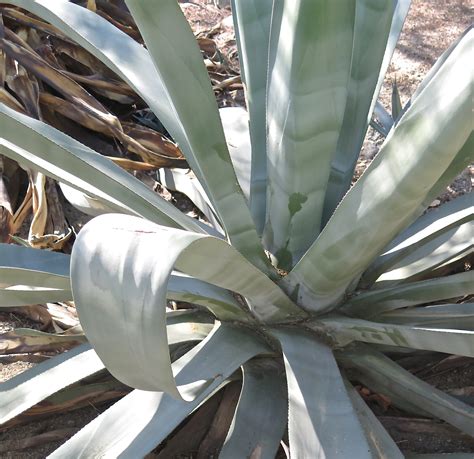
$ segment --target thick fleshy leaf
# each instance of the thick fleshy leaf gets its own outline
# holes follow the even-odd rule
[[[361,397],[355,388],[345,379],[345,385],[352,403],[364,430],[370,446],[373,456],[383,459],[402,459],[405,457],[400,450],[395,442],[390,436],[383,426],[372,411]]]
[[[251,183],[252,177],[251,177],[253,165],[252,164],[251,147],[249,129],[249,119],[247,111],[241,107],[227,107],[219,110],[229,151],[237,178],[240,186],[248,202],[249,201],[252,187]]]
[[[171,345],[181,344],[190,341],[201,341],[207,337],[214,328],[214,324],[209,315],[201,311],[195,310],[177,310],[167,312],[166,317],[166,330],[168,337],[168,343]]]
[[[227,436],[219,455],[223,459],[238,459],[256,456],[262,459],[274,459],[284,432],[287,423],[288,407],[285,376],[283,370],[274,362],[261,359],[249,362],[243,366],[243,386],[235,414]]]
[[[389,36],[385,50],[385,52],[378,78],[376,89],[374,92],[371,109],[369,111],[369,118],[373,112],[373,108],[376,104],[385,76],[385,75],[390,63],[407,15],[411,4],[411,0],[394,0],[394,11]]]
[[[104,365],[88,344],[84,344],[74,349],[43,362],[0,385],[0,425],[53,394],[59,390],[72,384],[103,369]]]
[[[250,191],[250,182],[251,152],[247,111],[241,107],[227,107],[219,109],[219,112],[233,166],[240,186],[247,200],[249,199]],[[177,169],[160,169],[160,181],[168,188],[182,192],[188,196],[193,202],[204,214],[211,223],[219,232],[212,234],[217,236],[222,232],[221,225],[211,204],[204,190],[197,179],[193,175]]]
[[[267,90],[267,164],[268,172],[267,195],[267,211],[263,237],[266,248],[275,255],[281,268],[288,270],[297,262],[309,247],[319,232],[327,183],[330,171],[332,157],[336,148],[345,110],[352,51],[355,4],[353,0],[341,4],[330,0],[293,0],[284,2],[281,22],[272,25],[270,54],[275,53],[275,59],[269,79]],[[326,107],[315,111],[314,107]]]
[[[213,313],[217,318],[230,320],[235,319],[241,319],[242,313],[242,306],[229,291],[208,283],[175,271],[171,275],[168,281],[167,290],[167,298],[172,300],[186,302],[199,305],[204,307]]]
[[[72,300],[72,293],[70,288],[66,289],[60,289],[44,287],[17,285],[13,285],[9,287],[0,288],[0,308],[7,307],[23,306],[51,302],[68,301]]]
[[[406,308],[388,312],[378,315],[376,320],[383,323],[412,325],[422,327],[468,330],[470,331],[474,330],[474,303],[462,303],[460,304],[446,304]]]
[[[244,256],[262,270],[271,272],[271,266],[263,251],[248,207],[237,180],[231,161],[210,80],[194,35],[177,2],[163,2],[158,9],[148,1],[138,0],[127,0],[127,4],[138,26],[162,81],[170,104],[177,119],[171,126],[161,119],[165,126],[179,144],[188,162],[204,188],[216,211],[230,241]]]
[[[444,393],[416,377],[384,355],[365,346],[360,345],[351,350],[344,350],[338,357],[344,364],[358,370],[357,379],[374,390],[393,398],[395,403],[398,398],[413,405],[430,414],[447,422],[470,435],[474,432],[474,408]]]
[[[474,252],[474,221],[471,221],[449,230],[417,248],[412,247],[410,252],[407,251],[405,256],[377,279],[375,286],[383,287],[396,285],[403,282],[412,281],[422,278],[423,275],[459,258]]]
[[[195,176],[190,171],[186,171],[179,169],[161,168],[159,172],[160,181],[167,189],[181,192],[185,194],[207,218],[212,227],[216,229],[216,235],[224,233],[214,210],[201,185]]]
[[[415,91],[407,104],[408,107],[418,96],[429,84],[433,78],[437,73],[444,63],[449,57],[458,44],[465,36],[469,34],[473,35],[473,26],[471,25],[465,30],[463,34],[456,39],[443,54],[439,57]]]
[[[176,400],[162,392],[156,392],[135,390],[123,398],[88,424],[75,435],[52,453],[49,457],[60,459],[67,457],[74,457],[78,459],[86,459],[92,457],[119,457],[123,459],[134,459],[138,457],[143,457],[152,450],[162,441],[182,422],[209,397],[216,388],[214,384],[207,388],[198,398],[190,402]]]
[[[270,25],[270,34],[268,46],[268,59],[267,82],[267,92],[270,81],[270,75],[272,74],[273,70],[276,60],[278,49],[278,44],[280,41],[281,30],[284,10],[285,6],[285,1],[273,1],[271,22]],[[267,120],[267,124],[266,128],[268,134],[268,117]],[[268,104],[267,109],[268,111]]]
[[[337,205],[349,188],[355,167],[365,136],[371,116],[369,113],[379,77],[380,69],[386,52],[391,55],[393,48],[386,48],[390,33],[395,34],[397,39],[401,28],[395,31],[391,29],[394,6],[393,0],[358,0],[355,7],[354,32],[348,91],[343,121],[340,131],[336,151],[331,163],[331,169],[325,198],[322,228],[326,224]],[[390,45],[397,43],[392,39]]]
[[[224,383],[229,375],[228,371],[233,367],[234,370],[249,358],[261,353],[268,354],[272,351],[259,336],[247,329],[223,324],[217,322],[212,331],[206,338],[190,351],[172,363],[172,371],[184,400],[193,400],[208,386],[214,383],[218,386]],[[234,348],[238,342],[241,348],[237,353]],[[205,369],[200,367],[206,362]]]
[[[105,371],[91,377],[92,380],[100,382],[79,382],[65,388],[47,398],[9,421],[0,428],[5,429],[9,429],[13,427],[42,419],[56,414],[68,416],[66,413],[85,407],[90,407],[92,403],[96,407],[105,402],[113,402],[131,392],[129,388],[116,380],[107,376],[103,378]],[[78,431],[75,428],[71,435]],[[65,437],[61,437],[61,441],[65,441]]]
[[[358,418],[348,395],[331,349],[317,340],[311,335],[300,330],[275,330],[271,333],[281,342],[287,377],[289,405],[289,438],[291,455],[298,458],[323,457],[336,459],[349,457],[370,458],[370,449]]]
[[[69,332],[65,333],[49,333],[27,328],[16,328],[13,331],[1,334],[0,347],[0,354],[15,354],[41,352],[52,352],[67,349],[88,341],[82,332],[76,333]]]
[[[256,355],[270,350],[259,339],[245,331],[223,325],[208,340],[204,341],[174,364],[175,370],[179,368],[176,378],[179,385],[186,385],[193,380],[214,380],[197,398],[190,402],[175,399],[161,392],[154,392],[135,390],[99,416],[57,450],[50,457],[66,457],[85,458],[107,456],[133,459],[144,456],[167,437],[179,424],[211,394],[223,384],[225,380],[241,365]]]
[[[472,132],[450,165],[434,185],[433,185],[423,201],[414,212],[411,219],[414,220],[424,213],[426,209],[440,194],[444,192],[447,186],[455,180],[456,176],[472,163],[473,159],[474,143],[474,134]],[[460,257],[464,256],[460,253]],[[456,261],[456,257],[452,262]]]
[[[387,137],[393,125],[393,120],[391,116],[379,101],[377,101],[374,108],[373,115],[371,122],[371,126],[384,137]]]
[[[360,341],[369,343],[380,344],[435,351],[470,357],[474,357],[474,330],[464,330],[420,327],[409,325],[395,325],[387,323],[379,323],[345,317],[335,317],[328,319],[321,319],[322,322],[340,346],[344,346],[353,341]]]
[[[474,271],[471,270],[466,272],[444,277],[406,284],[390,288],[369,291],[354,297],[343,305],[343,311],[348,314],[363,318],[372,318],[384,312],[393,310],[409,306],[413,306],[436,301],[457,298],[467,295],[474,294]]]
[[[110,213],[117,212],[117,209],[107,204],[104,200],[93,197],[81,191],[63,183],[59,183],[62,192],[67,201],[77,209],[87,215],[92,216],[97,216],[106,213]]]
[[[402,258],[417,248],[439,236],[453,228],[474,219],[473,199],[471,195],[467,194],[450,201],[439,207],[428,212],[417,220],[392,241],[381,256],[377,258],[364,274],[360,284],[363,286],[368,286],[378,278],[382,273],[387,271]]]
[[[182,349],[183,345],[190,344],[190,341],[202,341],[209,333],[213,327],[212,323],[209,323],[209,316],[199,311],[192,311],[180,310],[166,313],[167,330],[170,346],[170,351],[173,361],[174,348],[177,354],[183,355]],[[93,393],[99,389],[100,384],[88,385],[84,386],[72,387],[53,394],[43,401],[46,406],[37,406],[27,410],[27,418],[46,413],[61,411],[71,398],[77,397],[87,404],[87,398],[84,400],[84,392],[91,392],[95,403],[97,400],[97,393]],[[36,332],[36,336],[48,335],[40,332],[29,330],[25,330],[25,333],[30,334]],[[107,397],[117,398],[121,393],[113,392]],[[65,376],[60,373],[53,375],[57,378],[62,378]],[[73,355],[75,350],[63,355]],[[116,381],[112,385],[117,387],[118,382]],[[35,370],[27,370],[32,372],[35,377]],[[34,391],[34,386],[27,389]],[[67,371],[67,368],[63,368],[62,371]],[[81,365],[81,360],[76,363]],[[15,419],[9,421],[14,423]],[[105,394],[101,394],[99,398]]]
[[[447,169],[430,189],[423,201],[414,213],[412,219],[413,221],[425,212],[428,207],[433,201],[435,199],[443,193],[447,187],[451,184],[458,174],[471,164],[473,160],[474,142],[474,132],[472,132],[460,150]]]
[[[304,313],[289,300],[275,284],[224,241],[216,238],[159,226],[138,218],[113,214],[97,217],[80,231],[73,249],[71,270],[74,297],[81,323],[90,341],[115,377],[130,386],[146,390],[156,390],[165,391],[179,397],[170,365],[165,325],[165,314],[168,282],[173,269],[224,288],[228,288],[241,294],[253,302],[251,312],[263,319],[276,321]],[[247,321],[252,319],[245,307],[238,307],[227,303],[227,309],[221,308],[223,319]],[[209,253],[219,254],[209,264]],[[107,329],[114,329],[114,334],[103,334]],[[134,304],[140,304],[140,308],[134,308]]]
[[[405,227],[412,222],[413,215],[425,198],[427,192],[441,177],[471,134],[471,75],[463,70],[470,64],[472,41],[466,36],[454,50],[428,86],[405,113],[370,166],[343,199],[318,239],[284,281],[288,292],[297,291],[297,301],[308,308],[319,311],[333,308],[341,301],[348,286],[360,275],[387,244]]]
[[[432,209],[419,218],[391,242],[387,248],[387,252],[391,253],[415,242],[424,241],[428,240],[456,226],[474,220],[473,197],[468,193],[445,203],[439,207]]]
[[[460,253],[441,264],[437,268],[420,275],[412,278],[409,282],[425,279],[430,279],[442,276],[448,275],[452,272],[463,270],[470,267],[473,261],[474,251],[472,246],[465,251]]]
[[[167,202],[139,181],[106,158],[52,127],[46,124],[16,112],[0,103],[0,121],[5,129],[2,132],[0,140],[0,151],[7,156],[30,168],[41,171],[47,175],[106,202],[110,206],[116,210],[141,216],[163,224],[201,232],[203,231],[195,221],[183,214],[171,204]]]
[[[65,254],[28,248],[10,244],[0,244],[0,286],[13,285],[25,285],[58,289],[70,290],[69,269],[70,257]]]
[[[245,86],[246,101],[250,120],[251,160],[249,195],[249,205],[258,233],[262,232],[265,219],[267,174],[266,139],[266,91],[269,65],[268,53],[270,34],[270,29],[274,4],[273,0],[233,0],[232,9],[237,41],[242,78]]]
[[[392,115],[391,115],[394,121],[396,122],[402,113],[403,109],[403,107],[401,101],[400,94],[397,83],[395,78],[395,80],[392,85],[392,89],[391,106]]]

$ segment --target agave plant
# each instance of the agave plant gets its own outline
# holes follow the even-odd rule
[[[74,299],[88,342],[41,364],[1,385],[0,422],[5,422],[61,389],[106,368],[116,378],[134,389],[52,453],[52,457],[142,457],[168,438],[177,426],[231,381],[242,378],[242,389],[219,458],[274,458],[283,437],[293,458],[405,457],[349,381],[359,381],[407,411],[444,420],[469,435],[474,433],[474,408],[413,376],[392,358],[398,352],[412,354],[424,350],[474,357],[474,305],[464,299],[474,293],[473,271],[463,269],[467,257],[472,254],[473,214],[472,196],[466,195],[423,215],[426,208],[471,160],[474,148],[471,111],[472,74],[468,72],[474,34],[469,30],[443,55],[404,109],[397,110],[397,118],[384,125],[385,112],[378,107],[378,122],[389,134],[376,158],[352,188],[350,183],[381,84],[409,5],[409,1],[363,0],[342,2],[331,0],[233,0],[233,12],[248,109],[218,109],[199,49],[176,1],[126,0],[146,44],[146,48],[91,11],[64,0],[8,0],[48,22],[98,58],[136,91],[156,114],[181,149],[195,176],[168,169],[161,179],[189,193],[208,218],[209,224],[189,218],[111,161],[50,126],[0,105],[0,153],[80,191],[103,213],[80,231],[71,256],[8,245],[0,245],[2,284],[0,305],[18,305]],[[177,310],[167,308],[170,299],[181,303]]]

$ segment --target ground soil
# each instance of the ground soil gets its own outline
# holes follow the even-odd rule
[[[436,59],[472,22],[473,10],[469,0],[414,0],[381,92],[381,99],[384,106],[389,110],[392,84],[396,79],[403,104],[407,101]],[[238,61],[229,8],[218,9],[212,1],[196,0],[192,2],[179,2],[198,36],[213,38],[225,64],[225,72],[230,79],[238,73]],[[374,405],[375,410],[403,451],[427,452],[440,452],[463,451],[474,453],[474,442],[455,432],[447,436],[431,425],[427,427],[424,419],[418,423],[415,430],[408,431],[402,427],[406,423],[402,421],[404,414],[399,412],[384,412]],[[106,407],[90,406],[61,416],[54,416],[0,433],[0,448],[12,439],[17,440],[64,428],[65,439],[92,419]],[[464,364],[440,373],[428,373],[423,376],[433,385],[445,390],[464,389],[474,386],[474,362],[465,360]],[[433,206],[458,195],[473,190],[474,170],[472,165],[460,175]],[[57,440],[34,447],[10,452],[0,452],[0,458],[43,458],[65,440]],[[384,139],[371,128],[367,136],[357,171],[359,176],[377,152]],[[34,364],[23,361],[12,362],[0,352],[0,382],[11,378]],[[0,334],[20,326],[34,328],[38,325],[12,313],[0,313]],[[234,83],[218,97],[221,106],[242,104],[244,100],[242,87]],[[392,422],[400,417],[398,425]]]

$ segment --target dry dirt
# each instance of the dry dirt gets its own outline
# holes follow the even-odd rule
[[[403,104],[407,101],[436,59],[472,22],[473,14],[472,5],[469,0],[414,0],[386,78],[381,94],[382,103],[388,108],[390,104],[392,82],[397,81]],[[226,65],[225,71],[231,77],[238,73],[238,65],[235,41],[229,16],[230,10],[216,8],[212,1],[196,0],[192,2],[180,2],[196,33],[214,39]],[[26,438],[46,432],[64,429],[62,437],[66,438],[96,416],[104,407],[91,406],[68,414],[53,416],[41,421],[36,421],[0,434],[0,450],[9,440]],[[407,433],[390,426],[390,422],[384,421],[404,451],[415,450],[419,452],[457,451],[461,450],[474,452],[474,445],[453,434],[453,441],[443,442],[436,430]],[[450,389],[474,385],[474,365],[471,361],[437,379],[436,374],[430,376],[430,383],[446,389]],[[473,184],[474,167],[463,172],[438,200],[442,202],[462,193],[471,192]],[[0,458],[44,458],[62,442],[54,441],[36,447],[20,450],[0,453]],[[359,173],[364,169],[376,153],[382,142],[381,136],[370,128],[358,168]],[[7,380],[34,364],[26,362],[1,363],[6,360],[0,351],[0,382]],[[24,319],[10,313],[0,313],[0,334],[19,326],[36,326]],[[243,104],[243,92],[238,84],[230,87],[219,99],[221,105]]]

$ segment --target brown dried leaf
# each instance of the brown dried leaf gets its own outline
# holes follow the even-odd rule
[[[1,38],[4,38],[12,42],[22,48],[26,49],[32,53],[37,54],[36,52],[23,37],[14,32],[10,29],[8,28],[4,28],[4,36]]]
[[[93,88],[93,90],[102,94],[112,100],[115,100],[124,104],[129,104],[138,99],[138,97],[134,91],[126,84],[122,82],[108,79],[97,74],[87,76],[65,71],[62,72],[75,81],[85,84]]]
[[[97,14],[105,19],[116,27],[123,32],[128,35],[136,41],[140,43],[143,43],[141,36],[137,29],[133,28],[118,21],[114,18],[108,14],[103,11],[97,10]]]
[[[53,67],[61,71],[65,70],[65,66],[59,61],[56,55],[49,44],[42,44],[36,48],[35,53]]]
[[[13,217],[13,234],[16,234],[19,230],[30,211],[33,205],[33,187],[30,181],[28,187],[27,192],[22,202],[16,211]]]
[[[61,250],[65,244],[73,234],[72,230],[67,223],[64,214],[59,198],[55,182],[51,178],[46,178],[43,187],[43,193],[40,199],[41,206],[35,214],[30,229],[29,243],[36,248],[43,248],[55,250]],[[33,230],[41,228],[43,222],[43,218],[45,218],[44,229],[42,233]],[[33,226],[37,220],[39,226],[35,227]],[[46,215],[39,215],[39,212],[44,212]]]
[[[87,9],[92,10],[90,11],[96,12],[97,10],[97,8],[95,0],[87,0],[87,6],[86,4]]]
[[[28,319],[41,324],[41,329],[44,330],[50,326],[52,322],[52,317],[50,313],[47,308],[43,305],[39,304],[24,306],[18,307],[6,308],[2,309],[7,312],[11,312],[22,316],[28,318]]]
[[[217,50],[217,46],[214,40],[213,40],[209,38],[199,37],[201,38],[197,38],[197,41],[199,46],[201,50],[202,51],[209,56],[213,56],[216,54]]]
[[[123,104],[129,105],[141,99],[126,83],[122,81],[100,61],[83,49],[70,43],[66,43],[60,40],[53,40],[52,47],[46,46],[41,47],[38,51],[41,56],[51,65],[73,80],[86,85],[99,94],[109,99]],[[52,51],[54,48],[55,54]]]
[[[162,134],[150,128],[132,123],[127,123],[123,122],[123,129],[125,133],[139,142],[144,146],[150,150],[167,157],[179,159],[185,159],[179,147],[168,139]]]
[[[47,34],[53,35],[67,41],[71,40],[55,27],[45,22],[27,15],[15,9],[4,7],[0,10],[5,17],[12,19],[16,22],[24,25],[41,31]]]
[[[31,246],[35,248],[39,248],[57,250],[61,250],[72,234],[72,230],[66,222],[62,208],[60,204],[55,183],[52,179],[47,178],[41,173],[32,170],[29,174],[32,193],[33,209],[33,218],[31,223],[28,237],[28,241]]]
[[[158,168],[165,167],[188,168],[187,164],[183,157],[179,158],[172,155],[177,155],[176,150],[180,153],[179,148],[168,140],[166,146],[164,141],[153,145],[153,150],[143,146],[144,141],[143,137],[139,142],[135,138],[124,133],[119,139],[127,148],[129,152],[137,154],[146,163],[154,165]],[[133,132],[134,136],[137,132]],[[169,148],[167,144],[171,144]]]
[[[6,243],[10,242],[10,237],[13,233],[13,214],[11,201],[9,193],[5,181],[3,157],[0,154],[0,242]]]
[[[222,399],[223,391],[220,391],[204,404],[187,420],[185,425],[171,437],[157,455],[148,455],[145,459],[151,459],[153,456],[157,459],[166,459],[171,458],[186,457],[192,452],[198,450],[201,443],[207,433],[217,411],[220,403]]]
[[[42,173],[35,171],[29,171],[29,178],[32,192],[32,196],[33,218],[29,229],[28,242],[34,247],[34,241],[41,239],[45,232],[47,217],[47,201],[45,191],[46,177]]]
[[[115,5],[111,2],[107,0],[96,0],[97,6],[111,17],[125,25],[131,28],[136,30],[138,33],[138,28],[131,14],[127,11]]]
[[[99,102],[81,86],[60,71],[53,67],[37,54],[27,50],[6,39],[0,39],[0,47],[5,51],[7,55],[13,58],[30,72],[62,94],[66,99],[85,110],[93,116],[100,119],[109,125],[114,126],[117,130],[121,130],[121,126],[119,120],[113,115],[107,111],[103,105]]]
[[[48,303],[43,306],[51,317],[54,323],[56,323],[61,329],[66,330],[66,334],[74,330],[77,334],[81,332],[76,328],[79,324],[79,320],[75,308],[70,306],[66,303]]]
[[[109,159],[121,167],[126,170],[135,171],[145,171],[156,170],[157,166],[150,164],[142,162],[135,161],[124,158],[122,158],[107,156],[108,160]]]
[[[44,118],[47,123],[59,130],[67,134],[90,148],[107,156],[124,156],[124,152],[121,146],[118,142],[110,142],[106,136],[99,136],[94,132],[52,110],[47,106],[43,104],[41,106]]]
[[[56,55],[60,57],[63,55],[67,56],[93,72],[112,79],[117,79],[116,74],[98,59],[86,50],[76,44],[57,39],[52,39],[51,42]]]
[[[26,27],[22,30],[24,30],[24,35],[21,35],[22,37],[31,48],[36,49],[42,46],[42,38],[38,32],[34,29],[27,27]],[[17,32],[18,34],[18,29]]]
[[[68,101],[55,96],[46,92],[42,92],[39,97],[40,103],[46,106],[53,111],[58,113],[71,120],[89,129],[106,135],[113,136],[115,135],[116,129],[103,120],[92,115],[88,111],[84,110],[80,107],[75,105]]]
[[[19,101],[17,101],[11,94],[7,92],[4,88],[0,87],[0,102],[5,104],[6,105],[10,108],[19,112],[26,115],[26,111]]]
[[[16,74],[7,76],[8,86],[16,95],[21,101],[26,109],[28,115],[36,119],[42,120],[42,117],[39,105],[39,86],[35,77],[28,74],[22,66],[18,66]]]
[[[28,353],[62,351],[76,346],[87,341],[84,335],[48,334],[28,329],[16,329],[16,330],[2,334],[0,344],[0,354],[5,354]]]
[[[152,137],[145,131],[145,135],[140,135],[141,129],[131,130],[132,134],[136,135],[140,140],[136,140],[134,137],[127,135],[123,130],[117,130],[114,125],[108,124],[101,119],[95,118],[81,108],[48,93],[41,93],[40,98],[40,102],[46,105],[52,110],[68,118],[89,129],[111,137],[115,138],[122,143],[129,153],[137,154],[146,163],[155,166],[155,168],[164,167],[187,167],[183,158],[177,158],[176,155],[181,153],[174,144],[168,141],[166,142],[162,136],[157,133]],[[151,144],[155,150],[147,148]],[[157,151],[160,147],[165,153]],[[154,138],[155,143],[151,143]],[[148,130],[153,133],[154,131]]]
[[[5,184],[8,192],[12,209],[14,211],[16,210],[20,193],[21,192],[22,184],[23,179],[27,177],[19,166],[17,162],[9,158],[0,155],[0,163],[2,163],[1,169],[5,180]]]
[[[14,233],[13,216],[9,200],[5,200],[5,194],[6,188],[4,183],[3,178],[0,178],[0,243],[7,243],[11,241],[11,237]]]
[[[224,390],[223,398],[216,413],[213,421],[207,434],[201,443],[195,459],[203,459],[216,456],[221,449],[232,421],[236,406],[238,402],[241,390],[241,384],[238,382],[232,382]]]

